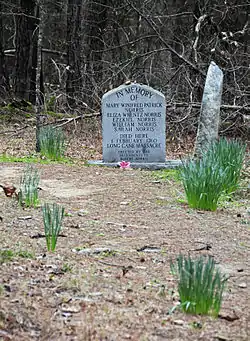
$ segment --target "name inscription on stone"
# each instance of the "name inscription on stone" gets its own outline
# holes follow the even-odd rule
[[[142,163],[153,162],[165,162],[165,113],[166,107],[164,95],[150,87],[139,84],[132,84],[128,85],[123,85],[106,93],[102,99],[102,118],[103,140],[103,162],[117,162],[123,160]]]

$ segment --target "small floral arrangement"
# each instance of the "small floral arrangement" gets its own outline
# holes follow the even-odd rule
[[[118,163],[121,169],[126,169],[131,168],[130,163],[131,162],[126,161],[122,161]]]

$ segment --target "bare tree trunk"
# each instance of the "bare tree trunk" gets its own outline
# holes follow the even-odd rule
[[[38,19],[34,19],[36,23],[35,24],[35,30],[32,35],[31,45],[30,52],[29,67],[28,71],[30,84],[29,87],[29,100],[32,104],[36,104],[36,82],[37,80],[36,75],[37,71],[38,51],[38,37],[40,29],[39,23],[40,25],[39,15],[40,15],[39,11],[40,11],[39,5],[38,3],[35,9],[35,17]]]
[[[16,47],[15,56],[15,64],[14,87],[14,93],[18,98],[23,99],[29,100],[30,95],[29,93],[30,89],[31,73],[32,68],[30,67],[32,64],[31,55],[32,57],[32,37],[35,33],[37,20],[35,16],[36,0],[21,0],[20,4],[21,6],[20,11],[23,13],[18,13],[15,18],[16,22],[16,36],[15,43]]]
[[[86,2],[85,13],[85,29],[84,36],[85,34],[84,64],[85,92],[85,100],[91,107],[99,105],[98,89],[99,85],[102,81],[103,77],[103,65],[102,58],[104,46],[104,31],[107,24],[107,10],[108,0],[89,0]]]
[[[68,103],[70,107],[74,107],[76,104],[76,98],[80,99],[81,97],[82,84],[81,65],[81,28],[82,6],[82,0],[68,0],[67,17],[67,69],[66,90],[68,97]]]
[[[44,32],[45,9],[45,7],[41,2],[40,7],[40,22],[38,35],[37,46],[36,76],[36,130],[36,151],[40,153],[40,142],[39,138],[41,123],[41,116],[42,106],[44,102],[43,84],[42,77],[42,44]]]
[[[3,30],[2,15],[0,14],[0,101],[5,98],[8,97],[10,90],[8,77],[5,63],[5,59],[3,49],[4,51],[3,44]],[[1,13],[2,8],[2,4],[0,2],[0,11]]]

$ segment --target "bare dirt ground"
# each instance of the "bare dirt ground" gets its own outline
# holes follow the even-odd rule
[[[71,165],[60,164],[36,165],[41,175],[40,202],[60,202],[68,213],[63,222],[63,227],[54,253],[47,252],[44,234],[41,208],[22,209],[13,198],[8,198],[0,191],[0,235],[1,249],[11,250],[16,254],[10,259],[2,259],[0,270],[0,340],[28,341],[32,340],[47,341],[110,340],[159,341],[163,340],[246,341],[250,339],[250,311],[249,288],[250,262],[249,258],[250,206],[249,192],[240,195],[232,202],[226,203],[215,212],[192,211],[183,201],[184,195],[181,184],[172,179],[160,180],[147,171],[86,167],[83,162]],[[170,271],[170,261],[175,259],[180,253],[194,257],[209,255],[213,257],[220,268],[229,278],[224,296],[220,316],[217,320],[207,316],[187,315],[177,309],[170,315],[169,310],[178,302],[177,281]],[[29,154],[33,148],[32,134],[22,134],[8,139],[6,135],[0,137],[0,153],[6,152],[15,155]],[[88,158],[100,158],[101,149],[85,136],[71,141],[70,155]],[[7,182],[18,186],[25,163],[0,163],[0,184]]]

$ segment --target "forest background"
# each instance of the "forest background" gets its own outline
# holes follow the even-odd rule
[[[241,0],[145,0],[56,0],[0,0],[0,102],[1,106],[18,101],[30,102],[44,112],[49,111],[79,115],[99,113],[102,95],[107,91],[129,80],[148,85],[163,92],[167,100],[167,134],[169,140],[177,136],[182,137],[196,134],[199,111],[207,69],[212,59],[224,72],[223,102],[221,109],[221,135],[247,138],[250,130],[249,106],[250,92],[250,52],[249,39],[250,35],[249,16],[250,2]]]

